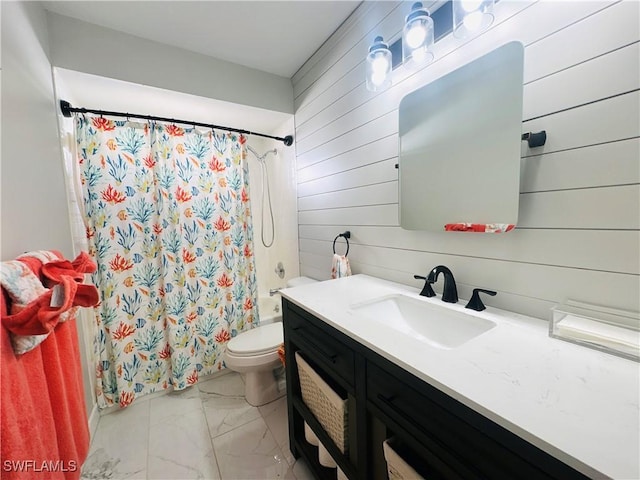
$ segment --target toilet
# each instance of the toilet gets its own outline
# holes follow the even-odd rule
[[[278,380],[278,374],[282,372],[282,365],[279,358],[278,348],[284,342],[282,320],[262,325],[239,334],[228,342],[224,356],[225,363],[228,368],[244,375],[245,385],[245,397],[248,403],[254,406],[260,406],[270,402],[282,396],[286,393],[284,388]],[[286,282],[288,288],[317,282],[307,277],[296,277]]]

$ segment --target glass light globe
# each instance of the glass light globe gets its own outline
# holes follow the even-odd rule
[[[461,5],[465,12],[472,12],[476,10],[481,6],[482,0],[461,0]]]
[[[389,67],[389,62],[384,54],[376,54],[373,59],[371,63],[371,69],[374,74],[380,74],[384,75]]]
[[[454,0],[452,8],[453,12],[453,22],[454,36],[457,38],[465,38],[478,33],[488,28],[494,21],[493,9],[495,0]]]
[[[471,32],[475,32],[480,28],[482,24],[483,14],[478,11],[473,11],[464,17],[463,23],[466,28]]]
[[[427,51],[425,47],[421,47],[421,48],[414,49],[412,53],[412,57],[415,62],[419,64],[424,62],[427,60],[428,56],[433,57]]]
[[[381,36],[375,38],[374,42],[369,49],[369,52],[366,58],[366,88],[370,91],[379,91],[383,90],[391,85],[392,55],[388,47]]]
[[[416,68],[420,65],[426,64],[433,60],[434,56],[432,50],[434,42],[434,23],[427,10],[423,6],[421,2],[417,2],[413,4],[411,12],[407,16],[405,20],[405,25],[403,29],[402,44],[403,63],[408,68]]]
[[[383,73],[379,72],[373,72],[370,77],[370,79],[371,83],[377,87],[381,86],[385,81],[387,76]]]
[[[409,29],[406,35],[406,42],[408,46],[414,49],[418,47],[423,43],[426,38],[427,32],[423,25],[419,22],[415,22]]]

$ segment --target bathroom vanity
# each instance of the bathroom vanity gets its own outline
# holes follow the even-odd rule
[[[349,479],[387,479],[383,442],[394,436],[397,453],[425,478],[490,479],[541,478],[640,478],[639,409],[640,365],[635,362],[547,337],[547,322],[491,308],[479,313],[464,308],[464,302],[445,306],[439,298],[421,298],[416,289],[363,275],[355,276],[282,290],[287,376],[290,447],[295,456],[303,456],[318,479],[336,479],[336,470],[319,465],[317,449],[305,441],[304,422],[308,424]],[[348,450],[343,455],[302,400],[295,355],[298,351],[334,391],[347,400]],[[441,320],[442,328],[432,322],[425,317]],[[427,327],[419,323],[421,314]]]

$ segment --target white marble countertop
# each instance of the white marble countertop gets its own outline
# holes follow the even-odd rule
[[[588,476],[593,478],[640,479],[640,363],[549,337],[547,322],[490,307],[481,313],[465,309],[463,299],[456,304],[444,304],[439,297],[430,298],[420,297],[417,289],[364,275],[354,276],[284,289],[280,292],[283,296],[347,335],[471,408]],[[402,294],[492,320],[497,323],[496,327],[454,349],[431,347],[402,333],[396,333],[353,312],[350,306],[397,292]]]

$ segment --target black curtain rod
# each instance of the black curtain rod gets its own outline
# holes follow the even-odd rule
[[[242,134],[253,135],[281,141],[287,146],[293,145],[293,136],[289,135],[282,137],[273,136],[246,130],[198,122],[146,115],[130,113],[117,112],[83,108],[73,107],[68,101],[60,100],[60,106],[63,116],[68,118],[72,116],[72,113],[91,113],[101,115],[131,118],[182,124],[197,126],[214,129],[224,130]]]

